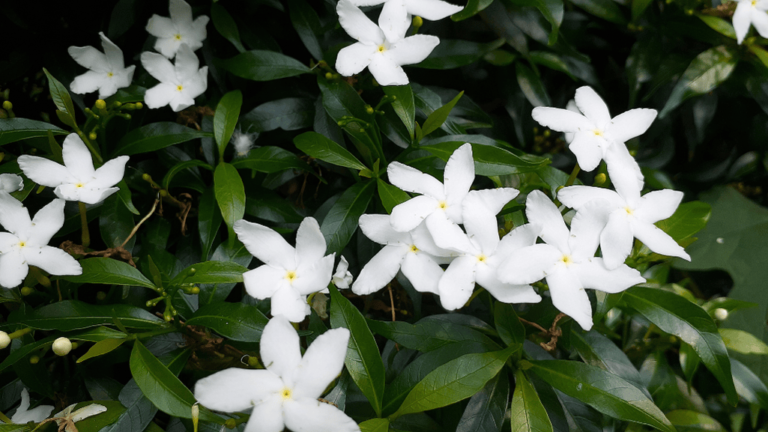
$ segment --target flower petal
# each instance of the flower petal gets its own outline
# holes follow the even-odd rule
[[[98,187],[105,188],[113,187],[123,179],[125,170],[125,166],[129,160],[129,156],[120,156],[108,161],[96,170],[94,174],[95,180],[91,183],[95,183]]]
[[[244,285],[249,295],[257,299],[262,300],[272,297],[277,290],[290,284],[286,278],[286,269],[274,267],[265,264],[254,269],[243,273]]]
[[[22,248],[22,252],[28,265],[32,265],[40,268],[53,275],[82,275],[82,268],[78,262],[70,255],[61,249],[48,246],[37,247],[33,246]]]
[[[431,35],[415,35],[406,38],[394,44],[386,53],[395,63],[401,66],[406,65],[410,65],[419,63],[426,59],[434,49],[440,42],[439,38]],[[391,1],[386,4],[394,4],[398,2]]]
[[[359,226],[362,231],[370,240],[383,245],[409,245],[412,243],[410,234],[406,232],[399,232],[394,230],[391,224],[389,215],[369,214],[364,214],[359,219]]]
[[[442,306],[447,310],[455,310],[464,306],[471,296],[475,287],[475,269],[479,259],[473,256],[463,256],[452,261],[441,278],[438,284],[439,293]]]
[[[274,316],[282,316],[291,321],[297,323],[303,321],[306,316],[310,314],[310,308],[305,295],[301,295],[298,290],[289,285],[280,288],[275,292],[271,298],[271,314]]]
[[[666,219],[672,216],[677,209],[684,196],[683,192],[666,189],[665,190],[653,191],[645,195],[640,199],[640,203],[635,211],[635,215],[638,219],[646,222],[653,223]]]
[[[215,373],[197,381],[194,388],[194,394],[197,401],[207,408],[223,412],[231,412],[244,411],[262,403],[282,390],[284,385],[281,379],[275,374],[268,370],[248,370],[236,368],[230,368]]]
[[[156,53],[148,52],[143,52],[140,58],[142,65],[147,71],[151,75],[156,79],[162,83],[168,83],[176,85],[181,84],[176,75],[176,72],[172,63],[164,56]]]
[[[124,61],[123,54],[122,50],[109,39],[105,36],[103,32],[99,32],[99,34],[107,61],[112,70],[117,69],[124,69]]]
[[[68,183],[56,187],[54,190],[55,195],[59,198],[69,201],[79,201],[88,204],[96,204],[104,200],[111,195],[119,191],[119,188],[111,188],[103,189],[96,187],[90,187],[90,185],[86,185],[85,187],[78,187],[74,184]]]
[[[189,83],[198,80],[199,60],[197,56],[190,47],[190,46],[183,42],[176,53],[174,68],[177,79],[185,86]]]
[[[483,253],[489,255],[494,253],[500,240],[499,237],[498,224],[496,216],[507,203],[516,197],[520,193],[515,188],[496,188],[469,192],[462,204],[462,218],[468,237],[478,243]]]
[[[158,38],[172,38],[177,32],[176,27],[172,20],[168,17],[164,17],[154,14],[153,14],[148,21],[145,30],[152,35]]]
[[[632,229],[634,236],[654,252],[664,255],[678,257],[691,262],[691,257],[685,251],[675,240],[662,230],[650,223],[638,221],[633,221],[632,225]]]
[[[373,22],[357,7],[348,0],[340,0],[336,8],[340,24],[351,37],[361,42],[378,46],[384,42],[384,35],[381,29]]]
[[[425,19],[434,21],[442,19],[461,11],[464,7],[455,5],[439,0],[404,0],[407,9],[409,14],[421,17]]]
[[[326,289],[332,277],[334,260],[335,260],[335,253],[326,256],[317,261],[311,262],[300,262],[296,272],[296,278],[292,284],[293,288],[297,290],[299,294],[306,295]]]
[[[285,381],[288,378],[292,378],[294,372],[301,362],[300,342],[298,334],[294,328],[286,318],[281,316],[275,316],[265,325],[260,342],[260,353],[262,358],[262,362],[267,369]]]
[[[447,203],[449,207],[456,206],[460,206],[464,198],[467,194],[475,179],[475,170],[471,144],[467,143],[460,147],[450,156],[445,168],[444,175],[444,185]],[[463,222],[458,219],[457,223]]]
[[[608,269],[601,258],[593,258],[588,261],[579,264],[572,267],[572,271],[577,274],[582,286],[610,293],[617,293],[625,290],[635,285],[646,282],[637,270],[629,267],[625,265],[621,265],[615,269],[611,270]]]
[[[411,283],[416,290],[420,292],[428,292],[439,295],[438,284],[445,271],[432,258],[428,253],[419,251],[414,253],[407,253],[402,263],[401,270],[405,276]]]
[[[443,184],[431,175],[423,173],[417,169],[398,162],[393,162],[387,168],[388,178],[392,184],[405,191],[430,196],[438,200],[445,200],[445,193]]]
[[[525,247],[534,245],[540,232],[540,227],[529,223],[517,227],[503,237],[502,237],[496,250],[495,257],[496,257],[502,260],[514,251]]]
[[[70,85],[70,89],[73,93],[80,94],[86,94],[94,92],[106,85],[108,78],[104,72],[98,71],[87,71],[89,72],[76,76]]]
[[[64,211],[65,201],[60,199],[55,199],[39,210],[35,215],[31,222],[34,227],[30,229],[27,235],[27,239],[32,245],[39,246],[43,246],[48,244],[53,236],[60,230],[64,223],[65,219]]]
[[[169,104],[174,112],[179,112],[195,104],[193,97],[185,92],[178,93],[177,91],[177,95],[171,100]]]
[[[267,399],[263,402],[255,407],[251,412],[251,416],[245,428],[244,432],[282,432],[285,428],[284,415],[282,407],[283,403],[282,396],[278,394]]]
[[[0,225],[9,232],[19,237],[23,240],[27,239],[32,229],[32,222],[29,215],[28,209],[19,201],[6,192],[0,192]]]
[[[181,39],[175,38],[175,31],[171,36],[165,37],[160,37],[155,41],[154,49],[159,52],[165,57],[170,59],[174,57],[182,43]]]
[[[197,50],[203,46],[203,42],[207,37],[207,31],[206,26],[210,20],[208,16],[203,15],[195,19],[190,27],[185,32],[185,40],[192,50]]]
[[[87,147],[79,136],[73,133],[68,135],[65,139],[62,146],[62,157],[65,165],[72,176],[79,179],[85,183],[93,179],[95,172],[91,154]]]
[[[414,229],[420,224],[432,213],[438,210],[438,201],[430,196],[422,195],[411,199],[394,207],[391,213],[390,222],[394,230],[400,232],[408,232]]]
[[[76,423],[89,417],[91,417],[107,411],[106,407],[102,405],[94,403],[83,407],[75,411],[71,414],[71,418],[72,422]]]
[[[751,22],[759,34],[764,38],[768,37],[768,15],[765,11],[761,11],[755,8],[751,12]]]
[[[317,337],[306,351],[296,372],[294,384],[294,392],[292,396],[296,399],[308,398],[313,399],[319,398],[325,389],[341,372],[344,366],[350,334],[346,328],[336,328],[328,331]]]
[[[426,225],[426,223],[422,223],[415,228],[410,233],[413,241],[412,244],[416,246],[419,250],[427,253],[433,257],[434,260],[440,264],[447,264],[455,257],[459,256],[460,253],[438,247],[435,243],[432,235]]]
[[[580,166],[583,170],[588,172],[594,170],[599,164],[603,157],[603,152],[601,148],[600,138],[596,136],[591,132],[577,132],[569,145],[569,149],[574,153]]]
[[[282,236],[272,229],[262,225],[255,223],[248,222],[244,220],[235,221],[234,230],[240,240],[251,254],[263,262],[276,267],[281,267],[288,270],[295,270],[295,250]]]
[[[396,276],[405,257],[409,250],[408,246],[385,246],[364,266],[359,275],[352,285],[352,290],[355,294],[362,295],[370,294],[379,290],[388,284]]]
[[[342,411],[332,405],[324,403],[314,399],[305,398],[285,403],[283,409],[285,420],[285,426],[293,432],[360,432],[360,427],[349,417]]]
[[[605,265],[609,269],[614,269],[623,264],[631,252],[634,238],[630,226],[628,213],[623,209],[619,209],[612,212],[605,227],[600,235],[600,241],[601,249]]]
[[[70,176],[69,172],[66,167],[50,160],[35,156],[23,155],[16,159],[25,176],[40,185],[51,187],[55,187],[67,181]]]
[[[19,286],[27,275],[29,268],[22,254],[17,249],[0,255],[0,286],[7,288],[13,288]]]
[[[410,24],[410,22],[404,1],[386,1],[379,15],[378,24],[388,41],[393,42],[400,41],[405,35]]]
[[[738,45],[742,43],[749,30],[751,23],[752,8],[749,1],[739,1],[737,4],[736,9],[733,15],[732,20],[733,25],[737,38]]]
[[[541,297],[536,293],[530,285],[514,285],[504,283],[498,280],[496,269],[486,265],[478,265],[475,274],[477,283],[484,288],[499,301],[506,303],[537,303],[541,301]]]
[[[560,190],[557,195],[559,201],[566,206],[576,210],[579,210],[592,201],[604,200],[616,207],[622,207],[626,205],[623,199],[613,190],[599,187],[585,186],[569,186]]]
[[[530,193],[526,200],[526,215],[530,223],[538,226],[541,230],[539,235],[546,243],[556,247],[564,254],[569,253],[568,243],[570,234],[559,211],[552,201],[541,191],[536,190]]]
[[[575,133],[581,131],[590,131],[596,127],[584,115],[569,110],[557,108],[545,107],[535,107],[532,112],[532,118],[537,122],[543,126],[556,131],[568,133]]]
[[[169,0],[169,11],[171,20],[180,27],[187,27],[191,26],[192,22],[192,11],[191,7],[188,3],[183,0]]]
[[[572,218],[569,242],[569,247],[573,256],[578,260],[593,257],[600,243],[600,237],[602,232],[608,221],[611,209],[605,204],[604,200],[589,202]],[[625,210],[621,209],[617,212],[622,212],[626,214]]]
[[[365,44],[360,42],[356,42],[340,50],[337,56],[336,63],[336,70],[343,76],[349,77],[360,73],[370,64],[374,54],[378,53],[378,47],[375,45]]]
[[[574,99],[579,110],[592,122],[596,125],[598,129],[604,130],[611,123],[611,117],[607,106],[601,97],[589,86],[584,86],[577,89],[575,95]]]
[[[15,413],[11,418],[11,422],[15,424],[22,425],[31,422],[37,423],[41,422],[49,417],[54,408],[53,406],[46,405],[42,405],[30,410],[30,397],[27,389],[23,387],[21,394],[21,402]]]
[[[177,86],[171,83],[161,83],[149,89],[145,92],[144,101],[149,109],[154,109],[161,108],[168,105],[177,97],[178,93]]]
[[[608,132],[611,139],[620,142],[624,142],[641,135],[646,132],[655,119],[658,113],[655,109],[638,108],[627,111],[613,118],[608,128]]]
[[[6,192],[10,193],[23,190],[24,185],[22,177],[16,174],[4,173],[6,174],[0,174],[0,191]]]
[[[93,71],[102,72],[107,72],[111,70],[106,55],[95,48],[91,46],[80,47],[70,46],[67,51],[75,61],[82,66]]]
[[[561,262],[563,255],[557,248],[547,244],[537,244],[513,251],[499,266],[497,270],[498,279],[502,282],[517,285],[526,285],[540,280],[546,277],[553,272],[556,266]]]
[[[439,248],[462,252],[476,251],[468,237],[456,223],[449,219],[445,211],[434,211],[426,220],[426,226],[431,234],[434,241]]]
[[[549,287],[553,305],[559,310],[568,315],[578,323],[583,329],[588,331],[593,326],[592,315],[592,311],[588,296],[584,288],[579,281],[578,275],[569,270],[564,270],[547,275],[547,283]]]
[[[630,154],[624,143],[617,142],[609,147],[605,155],[608,173],[615,189],[620,197],[628,204],[632,207],[637,205],[644,182],[644,178],[639,166],[634,158]]]
[[[296,248],[297,264],[308,263],[314,263],[320,260],[324,257],[326,250],[326,242],[318,223],[313,217],[305,217],[302,221],[297,231],[296,244]]]
[[[388,56],[381,54],[376,54],[372,56],[371,62],[367,67],[377,82],[383,86],[392,86],[407,85],[409,82],[408,78],[401,66]]]

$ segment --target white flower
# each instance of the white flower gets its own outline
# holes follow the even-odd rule
[[[77,404],[72,404],[53,416],[53,418],[59,427],[60,432],[62,430],[66,432],[77,432],[76,423],[87,418],[100,414],[108,410],[105,406],[98,404],[91,404],[83,407],[73,412],[74,409]]]
[[[409,232],[424,222],[437,245],[441,248],[461,251],[470,247],[464,233],[458,225],[463,222],[462,211],[462,202],[467,195],[475,177],[474,165],[471,144],[464,144],[451,155],[446,165],[444,173],[444,184],[433,177],[416,169],[397,162],[390,163],[387,170],[390,182],[404,191],[422,194],[393,208],[390,220],[393,228],[399,232]]]
[[[338,53],[336,68],[342,76],[351,76],[359,73],[367,67],[379,84],[384,86],[395,85],[405,85],[410,82],[402,67],[404,65],[415,64],[424,60],[440,42],[436,36],[424,35],[416,35],[404,38],[404,32],[397,37],[392,39],[387,38],[381,28],[375,24],[357,7],[348,0],[340,0],[337,5],[337,11],[341,25],[350,36],[359,41],[343,49]]]
[[[539,236],[547,244],[537,244],[513,251],[498,269],[498,276],[501,281],[513,284],[529,284],[546,277],[554,307],[569,315],[585,330],[589,330],[593,325],[590,301],[584,288],[591,288],[610,293],[620,292],[636,284],[645,282],[638,271],[623,264],[614,270],[607,270],[601,258],[593,257],[597,248],[601,222],[588,207],[574,216],[569,232],[557,207],[539,190],[529,193],[526,204],[526,214],[530,222],[541,229]]]
[[[458,6],[439,0],[350,0],[355,6],[373,6],[384,3],[378,22],[382,30],[388,39],[395,40],[401,37],[405,34],[409,26],[411,20],[410,15],[420,16],[425,19],[435,21],[445,18],[462,10],[463,6]]]
[[[454,310],[462,307],[470,299],[476,283],[483,287],[502,303],[536,303],[542,299],[528,284],[515,285],[501,282],[497,276],[498,265],[515,250],[535,244],[538,233],[535,227],[529,224],[517,228],[500,240],[496,215],[506,204],[518,194],[517,190],[509,188],[501,188],[478,191],[471,191],[463,203],[464,225],[468,235],[468,248],[462,251],[462,255],[451,262],[441,279],[438,286],[441,303],[446,310]]]
[[[438,263],[442,261],[438,256],[447,257],[453,253],[446,251],[441,251],[436,245],[432,244],[432,239],[425,227],[421,225],[410,233],[394,231],[390,223],[390,217],[386,215],[362,215],[359,220],[359,225],[363,233],[374,242],[385,245],[364,267],[352,286],[352,291],[359,295],[366,295],[378,291],[387,285],[397,274],[401,270],[417,291],[438,294],[438,283],[444,272]]]
[[[69,55],[79,64],[90,71],[76,77],[70,86],[71,91],[78,94],[90,93],[99,90],[99,99],[104,99],[115,94],[119,88],[128,87],[131,83],[136,65],[125,67],[122,50],[108,39],[104,34],[100,32],[104,54],[92,46],[80,47],[72,46],[68,48]]]
[[[0,232],[0,285],[7,288],[12,288],[18,286],[28,274],[29,264],[38,267],[53,275],[82,275],[82,269],[79,263],[71,256],[61,249],[48,246],[50,240],[64,224],[64,200],[55,199],[36,213],[34,219],[30,219],[29,213],[23,204],[5,192],[0,192],[0,223],[8,232]]]
[[[22,177],[18,175],[14,174],[0,174],[0,191],[11,193],[23,190],[24,186]]]
[[[119,190],[115,185],[121,181],[123,177],[128,156],[120,156],[107,162],[98,169],[94,169],[91,154],[79,136],[73,133],[66,137],[63,144],[62,154],[64,165],[37,156],[23,155],[18,158],[19,166],[27,177],[41,185],[55,188],[54,192],[60,198],[70,201],[78,201],[88,204],[97,204]]]
[[[206,27],[210,17],[203,15],[193,21],[191,6],[183,0],[169,0],[169,6],[170,18],[153,15],[149,20],[146,27],[146,31],[157,38],[154,48],[164,56],[170,59],[176,55],[182,44],[188,45],[194,51],[202,47],[207,36]]]
[[[574,134],[569,147],[576,156],[579,164],[584,171],[592,171],[597,167],[612,145],[625,142],[644,133],[656,117],[658,111],[651,109],[633,109],[612,118],[605,103],[591,87],[585,86],[576,90],[575,103],[582,114],[565,109],[545,107],[537,107],[533,109],[532,116],[540,124],[553,130]]]
[[[174,64],[164,57],[155,53],[147,52],[141,53],[141,63],[151,76],[161,82],[145,92],[145,101],[150,110],[170,105],[175,113],[194,105],[194,98],[204,93],[207,88],[207,65],[199,69],[199,60],[190,47],[183,43],[178,52]]]
[[[737,6],[732,18],[733,25],[737,38],[738,44],[741,44],[749,30],[751,23],[755,27],[759,34],[764,38],[768,38],[768,14],[765,12],[768,11],[768,0],[737,0]]]
[[[232,133],[231,141],[235,149],[236,155],[242,157],[246,156],[253,147],[255,141],[259,134],[257,133],[252,133],[244,132],[237,130]]]
[[[353,275],[348,270],[349,264],[345,257],[341,255],[341,258],[336,270],[332,278],[332,281],[336,287],[341,289],[345,289],[349,288],[353,280]]]
[[[195,384],[195,397],[203,405],[213,410],[227,412],[235,412],[253,409],[245,431],[280,432],[286,428],[292,431],[333,432],[360,432],[358,425],[342,411],[332,405],[318,401],[324,390],[340,373],[344,365],[349,337],[349,330],[342,328],[330,330],[319,336],[309,347],[302,358],[299,337],[296,331],[284,317],[275,317],[268,322],[263,331],[260,343],[261,359],[266,368],[262,370],[248,370],[232,368],[221,371],[200,380]]]
[[[243,274],[245,288],[250,295],[261,300],[271,297],[271,314],[275,316],[282,315],[293,322],[300,322],[311,312],[306,296],[312,293],[323,291],[331,280],[335,254],[325,256],[326,242],[316,220],[308,216],[302,222],[297,232],[296,248],[290,246],[282,236],[272,229],[262,225],[241,220],[237,221],[234,226],[234,231],[250,253],[266,264]]]
[[[30,396],[28,391],[25,387],[21,393],[21,401],[20,405],[16,410],[14,414],[10,419],[13,424],[25,424],[30,422],[39,423],[46,419],[54,409],[54,406],[44,405],[40,405],[30,410]]]

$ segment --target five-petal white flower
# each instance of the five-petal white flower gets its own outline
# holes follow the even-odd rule
[[[547,107],[537,107],[533,109],[532,116],[538,123],[551,129],[569,134],[574,134],[569,147],[576,157],[581,168],[587,171],[592,171],[598,166],[601,160],[605,158],[610,147],[617,145],[624,146],[624,142],[644,133],[650,126],[657,114],[657,110],[640,108],[630,110],[615,117],[611,118],[607,105],[591,87],[585,86],[576,90],[575,102],[581,113],[574,112],[568,109],[563,109]]]
[[[395,40],[401,37],[405,34],[410,24],[410,15],[420,16],[425,19],[433,21],[439,20],[445,18],[462,10],[463,6],[458,6],[439,0],[351,0],[353,4],[360,7],[367,6],[373,6],[385,3],[380,14],[378,23],[384,33],[389,40]]]
[[[209,20],[208,16],[203,15],[193,20],[192,10],[189,4],[182,0],[169,0],[169,7],[170,18],[153,15],[149,20],[146,27],[146,31],[157,38],[154,48],[164,56],[170,59],[176,55],[182,44],[186,44],[194,51],[202,47],[207,35],[206,26]]]
[[[358,42],[342,49],[337,55],[336,68],[342,76],[351,76],[359,73],[367,67],[379,84],[384,86],[395,85],[406,85],[410,81],[401,66],[415,64],[424,60],[440,42],[438,37],[427,35],[416,35],[405,38],[403,33],[392,39],[386,37],[384,31],[374,23],[357,7],[349,0],[340,0],[337,5],[337,11],[340,23],[347,33]]]
[[[546,244],[536,244],[513,251],[498,268],[498,279],[504,282],[517,285],[528,284],[546,278],[554,306],[562,312],[570,316],[585,330],[589,330],[593,325],[591,306],[585,288],[591,288],[610,293],[620,292],[636,284],[645,282],[638,271],[623,264],[613,270],[607,270],[601,258],[593,257],[598,245],[598,238],[602,225],[588,205],[572,219],[570,233],[556,206],[541,191],[533,191],[528,196],[526,203],[526,214],[530,223],[540,229],[539,237],[544,240]]]
[[[765,38],[768,38],[768,0],[737,0],[737,6],[732,18],[733,25],[737,38],[738,44],[741,44],[749,30],[750,24],[753,25],[760,35]]]
[[[70,201],[78,201],[88,204],[97,204],[119,190],[115,185],[121,181],[123,177],[128,156],[120,156],[107,162],[98,169],[94,169],[92,157],[88,149],[78,135],[73,133],[66,137],[63,144],[62,154],[64,165],[37,156],[23,155],[18,158],[19,166],[27,177],[41,185],[55,188],[54,192],[60,198]]]
[[[182,44],[178,51],[174,64],[161,55],[149,52],[141,53],[141,63],[151,76],[161,82],[145,92],[145,104],[151,109],[160,108],[169,104],[175,113],[194,105],[194,98],[204,93],[207,88],[207,80],[208,66],[199,68],[199,59],[188,45]]]
[[[260,343],[261,360],[267,369],[262,370],[226,369],[198,381],[195,386],[195,397],[203,405],[216,411],[235,412],[253,408],[245,431],[280,432],[287,428],[293,431],[332,432],[360,432],[359,426],[341,410],[329,404],[318,401],[324,390],[343,369],[350,332],[343,328],[330,330],[319,336],[309,347],[302,358],[299,337],[296,331],[284,317],[274,317],[264,328]]]
[[[12,288],[20,285],[29,272],[29,265],[36,266],[54,275],[82,275],[82,269],[79,263],[71,256],[61,249],[48,246],[50,240],[64,224],[64,200],[56,199],[39,210],[32,220],[29,213],[22,203],[5,192],[0,192],[0,224],[9,232],[0,232],[0,286],[7,288]]]
[[[16,174],[7,174],[0,174],[0,191],[11,193],[23,190],[23,178]]]
[[[345,257],[341,256],[339,264],[337,266],[336,272],[333,274],[332,281],[337,288],[344,289],[348,289],[352,283],[353,279],[353,275],[348,270],[349,264]]]
[[[332,276],[335,253],[325,256],[326,243],[317,221],[309,216],[302,221],[297,232],[295,249],[283,237],[272,229],[259,224],[239,220],[234,225],[234,231],[250,253],[266,264],[243,274],[245,288],[250,295],[261,300],[271,297],[271,312],[273,316],[281,315],[293,322],[301,322],[310,312],[307,295],[325,290]]]
[[[30,410],[30,396],[28,391],[25,387],[21,393],[21,400],[20,405],[10,419],[13,424],[25,424],[30,422],[39,423],[48,418],[48,417],[53,410],[55,406],[44,405],[40,405]]]
[[[79,64],[90,71],[76,77],[70,86],[71,91],[78,94],[90,93],[99,90],[99,99],[104,99],[115,94],[119,88],[128,87],[131,83],[136,65],[125,67],[122,50],[108,39],[104,34],[100,32],[104,54],[92,46],[78,47],[72,46],[68,48],[69,55]]]

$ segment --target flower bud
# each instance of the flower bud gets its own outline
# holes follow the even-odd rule
[[[729,314],[727,310],[723,308],[717,308],[714,313],[716,319],[720,321],[723,321],[727,319]]]
[[[35,290],[30,287],[26,286],[20,290],[22,296],[27,296],[31,295],[34,291]]]
[[[52,348],[53,351],[56,355],[63,356],[67,355],[72,349],[72,342],[68,338],[64,337],[60,337],[54,341]]]
[[[325,77],[325,78],[329,80],[333,78],[333,74],[331,72],[326,72]]]
[[[99,99],[94,103],[95,108],[103,110],[104,109],[106,109],[106,103],[104,100],[100,99]]]
[[[34,364],[32,365],[39,363],[40,359],[40,358],[38,355],[34,355],[29,358],[29,360],[30,364]]]
[[[199,413],[199,406],[198,404],[194,404],[191,408],[191,413],[194,431],[196,432],[198,431]]]
[[[97,134],[95,132],[91,132],[89,135],[89,139],[92,140],[92,141],[97,139]]]
[[[599,186],[605,183],[607,179],[607,177],[604,173],[600,173],[596,175],[594,181],[594,186]]]
[[[97,300],[102,301],[104,301],[107,297],[107,296],[106,292],[102,291],[98,291],[96,295]]]
[[[152,181],[152,177],[148,174],[146,173],[142,175],[142,179],[145,181],[149,182]]]
[[[7,101],[4,101],[2,105],[3,109],[8,110],[12,110],[13,106],[13,105],[11,102],[6,100]]]
[[[10,344],[11,340],[9,336],[6,332],[0,331],[0,349],[4,349],[5,348]]]
[[[366,112],[369,114],[373,114],[374,112],[374,108],[369,105],[366,105]]]
[[[143,104],[141,102],[137,102],[134,104],[135,108],[135,109],[139,110],[143,108]]]
[[[412,24],[415,29],[416,29],[420,28],[423,24],[423,19],[419,16],[414,16],[412,20]]]
[[[229,429],[233,429],[237,427],[237,424],[235,419],[231,418],[226,420],[224,425]]]

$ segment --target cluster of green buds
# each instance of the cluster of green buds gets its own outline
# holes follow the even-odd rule
[[[119,101],[114,101],[108,106],[105,100],[99,99],[94,104],[92,108],[86,108],[85,111],[87,118],[85,129],[89,131],[87,136],[92,141],[97,139],[99,130],[106,128],[107,122],[114,117],[121,117],[127,120],[131,119],[130,111],[139,110],[143,108],[142,102],[128,103],[123,103]]]
[[[163,317],[166,322],[171,322],[178,314],[177,309],[172,305],[174,296],[180,291],[192,295],[199,294],[201,289],[192,283],[184,283],[183,280],[180,284],[167,287],[160,286],[158,279],[155,283],[159,286],[155,289],[159,296],[146,302],[146,306],[150,308],[156,306],[161,302],[165,302],[165,310],[163,314]],[[195,275],[196,269],[191,267],[185,276],[185,278]]]
[[[546,128],[542,131],[537,127],[533,127],[534,137],[534,143],[533,150],[538,153],[556,153],[565,147],[565,142],[558,133],[557,137],[551,133],[553,132]]]

